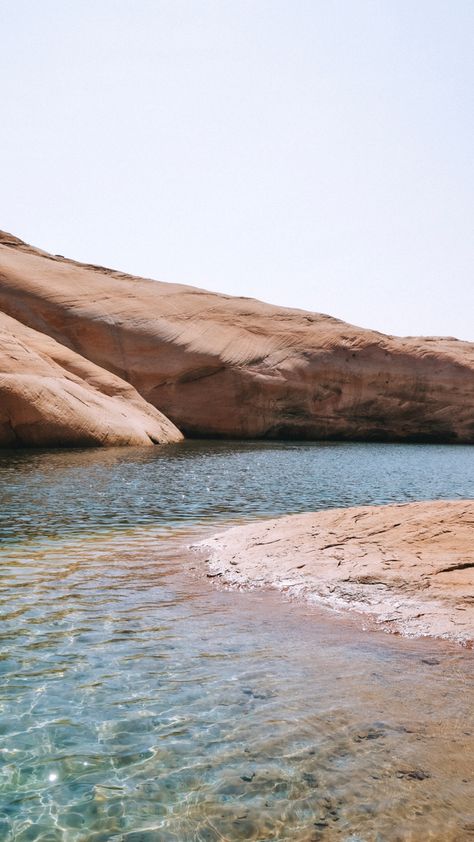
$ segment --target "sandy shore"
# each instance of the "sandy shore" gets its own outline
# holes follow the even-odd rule
[[[474,500],[427,502],[331,510],[283,517],[231,528],[210,537],[195,546],[206,554],[207,575],[232,586],[276,588],[291,597],[300,598],[338,610],[353,610],[388,631],[413,636],[434,636],[458,641],[471,646],[474,640]]]

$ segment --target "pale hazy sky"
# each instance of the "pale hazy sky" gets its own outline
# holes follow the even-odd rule
[[[0,0],[1,129],[0,226],[47,250],[149,276],[328,313],[358,324],[397,334],[446,334],[474,340],[473,157],[474,2],[465,0],[125,0]]]

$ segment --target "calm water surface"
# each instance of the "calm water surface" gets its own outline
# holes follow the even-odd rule
[[[462,842],[474,838],[473,739],[473,653],[441,642],[411,641],[360,630],[358,623],[258,592],[238,593],[219,589],[206,579],[182,547],[204,528],[254,517],[336,506],[436,498],[474,497],[474,449],[466,447],[341,444],[254,444],[197,442],[160,449],[3,453],[0,457],[0,840],[49,842],[213,842],[219,840],[344,840],[348,842],[391,842],[397,840]]]

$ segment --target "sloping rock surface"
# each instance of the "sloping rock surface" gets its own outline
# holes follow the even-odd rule
[[[109,372],[104,370],[47,336],[33,330],[0,312],[0,446],[57,446],[148,445],[178,441],[183,437],[173,424],[139,395],[132,386]]]
[[[32,248],[9,234],[0,235],[0,309],[23,323],[48,336],[133,385],[143,398],[166,414],[184,433],[196,436],[324,438],[474,442],[474,344],[451,339],[433,338],[398,338],[355,327],[328,316],[272,306],[259,301],[216,294],[191,287],[140,279],[104,268],[85,265]]]
[[[205,549],[211,575],[218,575],[220,581],[239,586],[255,585],[276,588],[292,596],[318,602],[337,609],[351,609],[375,619],[377,624],[391,632],[444,637],[472,646],[474,635],[474,500],[427,502],[330,510],[284,517],[231,528],[208,539],[199,546]]]

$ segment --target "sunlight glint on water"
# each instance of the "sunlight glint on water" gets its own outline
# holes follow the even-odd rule
[[[473,654],[443,643],[406,641],[361,631],[356,623],[285,602],[273,594],[221,591],[192,569],[197,563],[180,549],[205,524],[321,507],[437,497],[474,497],[474,460],[471,448],[374,445],[329,445],[192,443],[167,449],[4,454],[0,459],[1,493],[0,839],[77,842],[142,842],[238,840],[420,840],[462,840],[474,837],[472,762]]]

